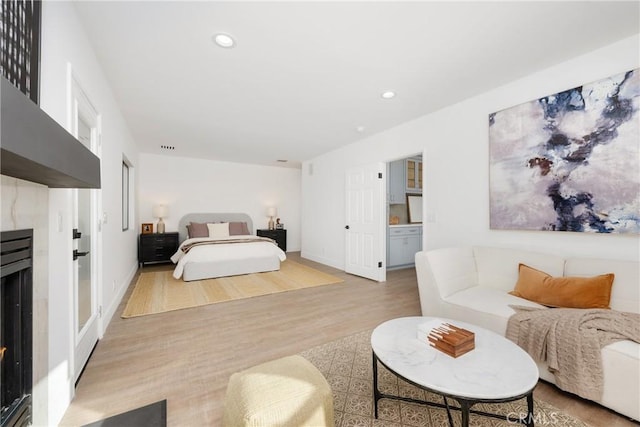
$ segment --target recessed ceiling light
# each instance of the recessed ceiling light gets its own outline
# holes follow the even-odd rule
[[[357,132],[361,133],[365,131],[365,127],[363,126],[357,126],[356,129]]]
[[[231,48],[235,46],[235,41],[230,35],[222,33],[219,33],[214,36],[214,40],[217,45],[224,48]]]
[[[382,93],[381,96],[384,99],[391,99],[395,97],[395,92],[391,91],[386,91]]]

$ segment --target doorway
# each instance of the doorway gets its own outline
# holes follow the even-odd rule
[[[73,189],[72,229],[72,247],[73,295],[72,305],[73,309],[73,375],[74,383],[77,381],[93,350],[98,341],[99,329],[101,284],[99,279],[101,244],[98,216],[100,209],[100,189]],[[70,100],[70,122],[72,134],[87,148],[100,159],[100,116],[69,68],[71,93]]]
[[[392,161],[387,163],[387,193],[385,210],[387,214],[386,239],[386,248],[387,270],[392,270],[413,267],[415,263],[415,253],[422,250],[423,231],[421,209],[416,210],[416,203],[422,205],[423,177],[423,164],[422,153]]]

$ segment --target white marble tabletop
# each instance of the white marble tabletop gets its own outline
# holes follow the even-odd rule
[[[427,317],[406,317],[390,320],[378,326],[373,332],[371,338],[372,348],[379,360],[400,376],[434,391],[463,398],[495,400],[510,398],[525,394],[534,388],[538,380],[538,368],[532,358],[516,344],[493,332],[471,324],[455,320]],[[428,342],[418,340],[417,335],[418,325],[432,323],[446,322],[472,331],[475,335],[475,349],[457,358],[452,357],[430,346]]]

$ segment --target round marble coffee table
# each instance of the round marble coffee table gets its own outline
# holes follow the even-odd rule
[[[534,419],[533,414],[533,392],[538,380],[538,368],[530,356],[514,343],[493,332],[471,324],[455,320],[427,317],[406,317],[387,321],[375,328],[372,334],[374,397],[375,417],[378,417],[378,401],[383,398],[394,399],[440,407],[447,409],[450,424],[453,425],[450,409],[461,410],[462,426],[468,426],[470,413],[499,418],[508,419],[500,415],[471,410],[472,405],[480,402],[497,403],[512,401],[527,397],[528,416],[517,420],[507,419],[532,427]],[[475,349],[457,358],[452,357],[430,346],[428,342],[417,340],[418,324],[446,322],[474,332],[475,336]],[[380,393],[378,388],[377,367],[379,362],[399,377],[420,388],[443,396],[444,403],[423,401]],[[449,405],[447,397],[459,402],[459,407]]]

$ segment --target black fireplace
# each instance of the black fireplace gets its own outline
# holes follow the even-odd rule
[[[31,229],[0,232],[0,274],[1,278],[0,295],[0,365],[1,413],[0,426],[26,426],[31,423],[32,415],[32,276],[33,233]]]

